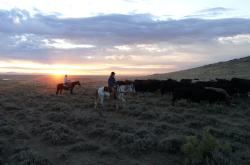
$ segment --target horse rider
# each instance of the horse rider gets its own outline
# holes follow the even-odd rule
[[[108,80],[108,85],[109,91],[112,97],[109,98],[116,98],[117,84],[115,77],[115,72],[111,72],[110,76]]]
[[[68,77],[68,75],[65,75],[64,80],[64,86],[69,87],[70,83],[71,85],[71,81]]]

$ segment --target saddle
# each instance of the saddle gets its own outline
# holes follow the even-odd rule
[[[63,87],[67,89],[71,88],[70,87],[70,84],[69,83],[67,84],[63,84]]]
[[[112,88],[106,87],[104,87],[104,91],[110,93],[111,96],[112,94]],[[114,88],[114,99],[117,99],[117,90],[118,89]]]

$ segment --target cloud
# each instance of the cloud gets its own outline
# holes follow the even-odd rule
[[[206,63],[228,58],[232,56],[241,56],[246,55],[250,48],[240,42],[237,46],[233,47],[234,51],[227,45],[221,43],[233,40],[246,41],[246,37],[241,37],[250,34],[250,19],[231,18],[225,19],[213,19],[215,20],[187,18],[178,20],[169,19],[165,20],[155,20],[155,17],[149,14],[132,14],[128,15],[120,14],[101,15],[87,18],[60,18],[56,15],[45,15],[41,13],[33,15],[24,10],[16,9],[11,10],[0,10],[0,60],[16,59],[17,60],[24,59],[44,63],[53,63],[58,62],[62,63],[99,64],[105,63],[114,65],[118,63],[129,66],[143,65],[154,66],[170,65],[171,61],[178,68],[186,68],[192,65],[199,65]],[[202,11],[204,13],[215,13],[225,12],[229,9],[221,8],[215,8]],[[183,57],[184,54],[187,54],[182,62],[179,57]],[[195,61],[192,59],[200,59]]]
[[[132,49],[127,45],[117,45],[119,46],[114,46],[114,48],[115,48],[122,51],[130,51]]]
[[[238,35],[226,37],[219,37],[218,40],[220,43],[225,44],[234,44],[238,45],[245,44],[250,44],[250,34],[245,34],[241,35]]]
[[[230,19],[232,12],[236,11],[234,9],[221,7],[216,7],[214,8],[209,8],[198,11],[193,14],[185,16],[184,18],[198,18],[209,19],[213,19],[218,18],[216,19],[223,18],[227,18],[229,17]]]
[[[70,49],[85,48],[92,48],[96,47],[94,45],[80,44],[76,44],[68,42],[62,39],[55,39],[47,40],[49,39],[46,39],[42,40],[45,44],[46,47],[51,48],[66,49]]]

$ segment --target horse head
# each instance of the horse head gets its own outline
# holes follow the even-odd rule
[[[76,80],[75,85],[77,85],[81,86],[80,82],[78,80],[77,82]]]
[[[103,89],[104,89],[104,92],[110,92],[109,88],[105,86]]]

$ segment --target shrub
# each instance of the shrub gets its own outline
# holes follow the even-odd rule
[[[167,113],[163,114],[165,115],[160,119],[160,121],[164,121],[168,123],[171,123],[176,124],[181,123],[185,121],[184,118],[178,115],[171,115]]]
[[[226,144],[220,144],[217,139],[210,134],[208,130],[206,130],[203,134],[203,135],[200,139],[195,136],[192,136],[188,138],[186,142],[183,146],[183,151],[186,156],[186,161],[184,162],[188,165],[229,165],[231,162],[230,155],[232,151],[230,146]]]
[[[118,147],[122,150],[126,151],[131,154],[135,156],[138,156],[142,154],[150,153],[155,150],[156,150],[157,146],[157,138],[153,135],[150,133],[142,131],[140,131],[135,134],[125,133],[124,133],[118,138],[117,143]]]
[[[76,143],[77,141],[81,140],[77,133],[65,125],[56,123],[46,122],[37,127],[35,127],[32,129],[32,133],[35,135],[37,135],[41,136],[43,140],[51,144],[56,145],[63,145]]]
[[[4,126],[3,125],[0,129],[0,135],[10,135],[14,134],[14,128],[8,125]]]
[[[157,118],[158,115],[156,113],[152,112],[143,112],[139,115],[139,119],[144,120],[149,120]]]
[[[113,156],[117,157],[117,153],[116,152],[113,148],[109,147],[104,147],[100,149],[99,154],[102,156],[110,156],[115,157]]]
[[[54,122],[62,122],[63,123],[64,122],[66,118],[69,114],[62,112],[51,112],[45,116],[51,121]]]
[[[161,141],[160,142],[158,148],[160,152],[166,152],[176,154],[174,153],[179,153],[181,150],[181,148],[183,144],[183,139],[182,137],[174,136],[172,137],[168,137],[164,139]]]
[[[15,164],[22,165],[52,165],[52,164],[49,160],[45,158],[40,155],[39,155],[31,150],[26,148],[27,149],[24,149],[20,150],[13,155],[8,162],[9,162],[10,165],[17,165]]]
[[[68,148],[68,151],[75,152],[81,152],[88,151],[86,152],[97,151],[99,149],[99,145],[96,144],[92,142],[79,142],[81,143],[77,143],[73,145]]]

